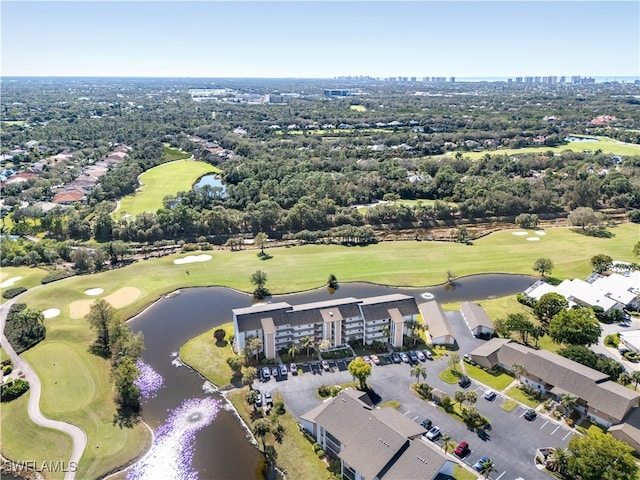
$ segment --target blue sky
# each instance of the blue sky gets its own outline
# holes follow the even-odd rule
[[[406,76],[507,77],[534,75],[631,76],[640,77],[640,1],[446,1],[292,1],[144,1],[130,2],[1,0],[1,67],[3,76],[159,76],[182,77],[331,77],[343,75],[368,75],[376,77]]]

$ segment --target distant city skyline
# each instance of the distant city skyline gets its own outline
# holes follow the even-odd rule
[[[353,76],[390,77],[443,77],[497,79],[552,76],[633,79],[640,78],[640,2],[634,1],[410,1],[402,2],[368,1],[195,1],[189,2],[167,1],[30,1],[2,0],[1,76],[76,76],[250,78],[329,78]]]

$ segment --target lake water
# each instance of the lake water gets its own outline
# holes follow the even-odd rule
[[[201,188],[205,186],[215,187],[221,189],[220,193],[220,197],[224,198],[226,194],[226,186],[224,185],[220,176],[215,174],[208,174],[201,177],[194,185],[193,189]]]
[[[177,295],[162,299],[130,321],[131,330],[144,332],[145,350],[141,359],[162,377],[163,384],[153,397],[143,401],[143,417],[156,434],[150,455],[131,470],[127,478],[138,480],[165,478],[174,480],[213,479],[262,479],[263,457],[248,440],[247,432],[220,394],[204,392],[205,380],[195,372],[180,364],[176,356],[181,346],[190,339],[218,325],[232,321],[231,309],[250,306],[253,301],[251,295],[220,287],[187,288]],[[305,292],[274,296],[272,302],[283,301],[296,304],[348,297],[360,298],[395,293],[411,294],[420,303],[432,297],[443,303],[470,300],[478,300],[522,292],[535,281],[531,276],[492,274],[466,277],[459,280],[452,286],[445,285],[421,288],[396,288],[364,283],[343,284],[334,293],[322,288]]]

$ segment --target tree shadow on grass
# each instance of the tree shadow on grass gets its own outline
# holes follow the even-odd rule
[[[615,233],[611,232],[604,227],[593,227],[591,228],[579,229],[575,228],[571,230],[574,232],[582,235],[600,238],[611,238],[615,237]]]
[[[129,406],[119,406],[113,418],[113,426],[117,425],[121,428],[132,428],[140,422],[141,418],[140,413],[141,409],[140,406],[133,408]]]
[[[229,343],[227,340],[224,340],[220,341],[216,341],[215,343],[216,347],[223,348],[229,345]]]

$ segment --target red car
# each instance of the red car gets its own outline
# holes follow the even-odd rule
[[[459,443],[454,452],[457,456],[461,458],[465,456],[469,453],[469,446],[467,442],[464,441]]]

